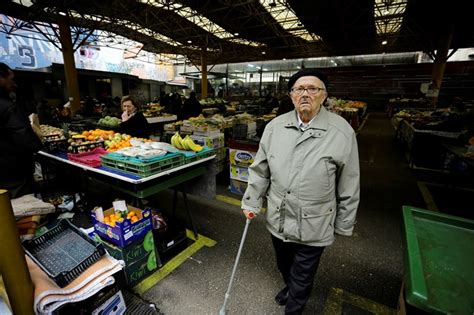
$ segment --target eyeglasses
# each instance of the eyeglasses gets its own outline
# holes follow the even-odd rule
[[[299,87],[295,88],[292,88],[289,92],[297,96],[301,96],[306,90],[310,95],[314,95],[320,92],[325,90],[324,88],[316,87]]]

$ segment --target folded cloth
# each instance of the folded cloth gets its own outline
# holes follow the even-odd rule
[[[12,199],[11,202],[15,218],[16,217],[22,217],[32,215],[39,215],[51,213],[55,213],[55,208],[52,204],[44,202],[40,199],[36,198],[33,194],[29,194],[18,198]]]
[[[50,314],[61,306],[65,304],[84,300],[93,295],[105,287],[112,285],[115,281],[113,275],[124,267],[124,262],[115,259],[108,255],[105,255],[97,262],[84,271],[79,277],[75,279],[65,287],[61,288],[38,266],[26,255],[27,263],[35,289],[34,308],[36,314]]]

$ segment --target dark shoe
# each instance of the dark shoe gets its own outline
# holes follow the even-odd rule
[[[289,289],[288,287],[284,287],[275,297],[275,300],[277,304],[281,305],[285,305],[287,302],[289,294]]]

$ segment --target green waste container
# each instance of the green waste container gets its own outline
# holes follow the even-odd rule
[[[405,292],[406,302],[416,308],[434,314],[474,314],[474,221],[466,219],[408,206],[403,206],[404,234],[406,244],[405,255]]]

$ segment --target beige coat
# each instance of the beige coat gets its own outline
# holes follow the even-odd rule
[[[334,242],[334,233],[345,235],[352,235],[359,199],[359,163],[357,142],[354,129],[341,117],[322,108],[320,112],[304,132],[299,128],[296,111],[291,111],[272,120],[265,128],[255,160],[249,169],[248,187],[242,200],[242,209],[251,210],[259,214],[264,199],[267,198],[266,222],[268,230],[275,236],[283,240],[314,246],[327,246]]]

